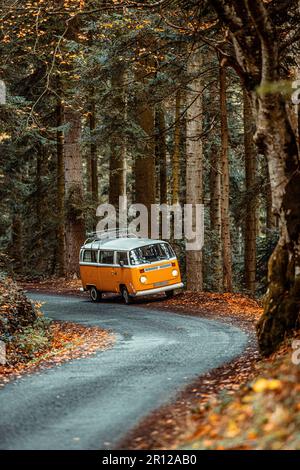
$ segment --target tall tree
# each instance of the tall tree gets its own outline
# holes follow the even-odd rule
[[[57,135],[57,144],[56,148],[57,152],[57,160],[56,164],[57,170],[56,182],[57,188],[56,187],[57,201],[57,240],[56,259],[57,273],[59,276],[63,276],[65,272],[65,228],[64,224],[65,218],[64,206],[65,202],[65,187],[64,150],[64,134],[62,128],[64,121],[64,107],[62,97],[62,91],[59,80],[58,78],[57,97],[56,115]]]
[[[155,141],[156,172],[156,199],[159,204],[167,204],[168,200],[168,188],[167,165],[167,155],[166,132],[166,125],[165,110],[164,103],[159,103],[156,107],[155,116],[155,126],[156,130]],[[160,212],[158,218],[159,230],[160,236],[162,236],[163,216],[162,212]]]
[[[64,142],[64,168],[65,174],[64,178],[65,184],[65,273],[69,276],[77,275],[79,272],[78,260],[80,248],[84,240],[85,227],[83,213],[83,186],[82,163],[80,144],[81,128],[81,117],[78,111],[70,107],[65,107],[65,122],[69,127],[65,133]]]
[[[136,73],[137,82],[144,87],[138,91],[136,98],[136,110],[135,114],[137,123],[141,131],[141,134],[138,151],[135,159],[134,170],[135,196],[135,202],[143,204],[147,207],[150,215],[151,204],[155,204],[156,193],[155,172],[155,109],[149,91],[149,67],[151,67],[147,60],[142,60]]]
[[[223,286],[225,291],[230,292],[232,291],[232,270],[231,249],[230,226],[229,197],[229,155],[228,157],[229,144],[227,108],[226,91],[227,86],[226,83],[226,68],[220,63],[219,73],[220,83],[220,109],[221,131],[221,234],[222,242],[223,264]]]
[[[209,170],[210,222],[210,228],[211,236],[209,241],[211,250],[210,265],[206,268],[210,275],[211,281],[210,283],[213,290],[219,292],[223,292],[223,265],[222,261],[221,216],[221,155],[218,142],[219,130],[219,126],[215,126],[210,132],[209,161]],[[209,104],[208,115],[210,122],[214,122],[216,116],[220,116],[219,93],[219,79],[214,75],[210,85],[208,100],[209,98]],[[216,55],[211,52],[208,55],[210,63],[219,66],[218,60],[216,64]]]
[[[189,72],[194,79],[190,82],[186,95],[187,100],[186,141],[186,204],[202,204],[203,200],[203,160],[202,131],[203,107],[202,92],[203,86],[200,74],[202,63],[201,52],[192,51],[188,67]],[[202,250],[190,250],[186,252],[186,265],[187,289],[194,291],[201,291],[203,282],[202,265]],[[195,218],[193,218],[193,229],[195,229]]]
[[[213,143],[210,150],[210,228],[212,237],[210,241],[212,249],[212,289],[218,292],[223,291],[223,280],[222,257],[221,228],[221,180],[220,157],[220,153],[217,145]]]
[[[256,182],[256,170],[257,172],[256,151],[254,141],[254,128],[253,117],[251,107],[247,93],[244,90],[243,94],[244,112],[244,139],[245,161],[246,204],[245,225],[245,244],[244,255],[245,277],[245,284],[247,289],[254,294],[256,286],[256,246],[257,224],[257,207]]]
[[[109,190],[109,202],[117,208],[119,204],[119,196],[126,196],[126,149],[126,141],[123,130],[126,123],[126,106],[125,83],[125,73],[123,68],[117,67],[113,70],[111,79],[112,93],[112,105],[113,120],[110,139],[110,157]]]
[[[156,150],[158,173],[158,187],[159,201],[162,205],[167,203],[168,190],[167,171],[167,157],[166,134],[165,109],[162,102],[158,104],[156,111],[156,125],[157,131],[156,146]]]
[[[174,146],[172,158],[172,204],[179,203],[180,197],[180,145],[181,125],[181,121],[180,117],[181,113],[181,92],[180,88],[176,91],[175,106],[175,111],[174,134]]]
[[[90,94],[89,124],[90,136],[90,150],[89,167],[88,171],[90,182],[90,189],[92,197],[93,202],[97,205],[99,195],[98,180],[98,163],[97,148],[95,130],[96,132],[96,112],[95,91],[94,87],[91,87]]]

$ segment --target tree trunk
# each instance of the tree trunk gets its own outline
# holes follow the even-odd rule
[[[276,227],[276,221],[272,208],[272,195],[270,179],[270,178],[268,166],[266,163],[266,235],[269,240],[272,238],[272,232]]]
[[[245,230],[245,250],[244,254],[245,282],[246,288],[253,294],[255,293],[256,285],[256,244],[257,222],[257,197],[255,193],[256,173],[257,169],[256,156],[256,150],[254,140],[254,129],[253,116],[250,102],[245,90],[243,93],[244,111],[244,140],[245,162],[246,203]]]
[[[57,274],[62,277],[65,273],[65,227],[64,223],[65,215],[64,209],[65,193],[65,180],[64,157],[64,136],[63,131],[59,129],[57,132],[57,173],[56,177],[57,193],[57,241],[56,258]],[[64,109],[62,99],[58,97],[57,106],[57,126],[58,128],[62,126],[64,122]],[[58,90],[58,94],[60,94],[60,90]]]
[[[155,124],[155,114],[153,105],[149,99],[149,94],[139,93],[136,98],[136,119],[137,123],[141,129],[143,134],[140,139],[138,151],[135,159],[134,168],[135,198],[136,203],[144,204],[147,207],[149,215],[149,229],[150,227],[150,216],[151,204],[155,204],[155,190],[156,186],[155,177],[155,142],[154,138]],[[136,74],[137,80],[141,82],[146,86],[148,80],[144,78],[146,74],[146,67],[141,66],[140,72]]]
[[[90,188],[93,202],[96,204],[98,203],[99,192],[98,183],[98,170],[97,149],[97,145],[95,141],[96,117],[96,109],[94,93],[94,89],[92,87],[90,97],[89,127],[90,131],[90,166],[89,170],[90,178]]]
[[[180,195],[180,185],[179,181],[180,179],[180,137],[181,131],[180,133],[181,122],[180,118],[181,104],[181,90],[179,89],[176,94],[175,107],[175,116],[174,139],[174,146],[172,160],[172,204],[176,204],[179,203]]]
[[[221,217],[222,221],[221,226],[222,243],[223,263],[223,286],[225,291],[230,292],[232,291],[232,270],[231,249],[230,226],[229,199],[229,172],[228,149],[228,142],[229,138],[228,133],[227,104],[226,106],[226,71],[224,67],[220,65],[220,103],[221,125],[221,191],[222,195],[221,200]]]
[[[84,240],[85,229],[82,209],[83,201],[83,189],[82,164],[80,148],[81,126],[81,117],[79,113],[70,107],[65,109],[65,122],[69,124],[69,129],[65,132],[64,147],[65,193],[65,271],[68,276],[79,275],[79,254],[80,248]]]
[[[202,130],[202,82],[201,78],[195,78],[192,82],[187,93],[187,104],[188,108],[187,113],[186,148],[186,203],[195,205],[203,203],[203,167]],[[188,250],[186,253],[186,265],[187,289],[194,291],[201,291],[203,282],[202,269],[202,250]],[[201,56],[197,53],[192,53],[188,66],[190,74],[196,74],[200,72],[202,63]],[[195,229],[195,225],[193,220],[193,229]]]
[[[212,283],[212,287],[214,291],[221,292],[223,288],[222,252],[221,233],[221,181],[220,158],[219,151],[216,145],[213,144],[210,153],[211,157],[210,166],[210,221],[211,239],[210,239],[212,254],[211,261]]]
[[[109,185],[109,203],[118,209],[120,196],[126,196],[126,177],[127,173],[126,164],[126,155],[127,151],[126,146],[126,141],[124,138],[124,124],[126,120],[126,101],[124,87],[124,82],[125,78],[124,71],[118,69],[113,72],[111,81],[113,96],[113,104],[112,109],[114,122],[110,142],[110,162]]]
[[[268,289],[266,297],[264,313],[257,326],[260,349],[265,354],[271,353],[282,340],[287,332],[299,324],[300,287],[300,180],[298,147],[295,135],[290,125],[283,100],[281,96],[266,95],[260,99],[260,107],[257,125],[257,140],[260,146],[263,146],[268,159],[272,196],[273,212],[279,219],[280,239],[276,248],[269,261],[268,272]]]
[[[166,136],[165,113],[161,104],[157,109],[156,117],[157,125],[157,135],[156,150],[158,167],[159,179],[159,200],[161,204],[167,203],[167,159]]]
[[[43,185],[43,180],[48,171],[47,166],[47,155],[46,148],[42,143],[38,147],[38,151],[36,157],[36,165],[35,184],[36,188],[35,193],[35,210],[36,210],[34,226],[32,228],[34,231],[34,235],[31,240],[34,246],[34,254],[33,261],[36,273],[45,273],[50,264],[49,261],[49,257],[44,257],[45,249],[45,242],[44,238],[45,228],[45,224],[47,220],[46,214],[47,206],[47,200],[45,200],[45,193]]]

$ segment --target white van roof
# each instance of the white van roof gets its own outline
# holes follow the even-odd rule
[[[109,238],[100,240],[96,240],[91,242],[85,243],[82,247],[82,249],[93,249],[114,250],[121,250],[127,251],[147,245],[151,244],[166,243],[165,241],[161,240],[157,240],[145,238],[125,238],[122,237],[118,238]]]

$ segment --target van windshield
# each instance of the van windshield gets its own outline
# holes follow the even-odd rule
[[[166,243],[161,243],[159,244],[154,244],[141,247],[130,251],[130,262],[132,265],[145,264],[162,260],[164,260],[175,257],[175,254],[171,246]]]

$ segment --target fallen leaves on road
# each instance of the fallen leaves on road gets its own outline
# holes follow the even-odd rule
[[[263,310],[260,304],[256,300],[244,295],[236,293],[224,293],[196,292],[186,291],[176,295],[172,298],[156,304],[165,308],[174,309],[198,314],[199,310],[202,315],[208,314],[221,316],[238,316],[252,322],[258,320],[262,314]]]
[[[81,280],[76,278],[77,279],[71,279],[52,277],[54,278],[49,278],[42,280],[20,280],[19,284],[22,285],[23,289],[28,290],[34,290],[38,292],[50,292],[58,294],[75,294],[80,295],[80,289],[82,286]]]

